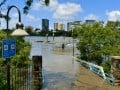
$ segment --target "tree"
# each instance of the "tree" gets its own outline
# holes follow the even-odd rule
[[[31,26],[26,26],[25,29],[29,34],[30,35],[34,35],[33,27]]]
[[[23,8],[24,13],[27,14],[32,4],[35,0],[22,0],[25,2],[25,6]],[[40,0],[44,5],[48,6],[50,2],[50,0]],[[0,7],[2,7],[2,5],[3,5],[9,0],[1,0],[0,3]],[[1,12],[0,14],[1,16]]]
[[[120,21],[108,21],[106,27],[108,27],[112,29],[120,30]]]
[[[16,43],[16,47],[17,51],[16,49],[16,55],[10,59],[11,63],[11,68],[14,66],[19,67],[24,65],[25,67],[26,63],[27,62],[31,59],[29,59],[30,49],[30,43],[26,41],[24,41],[24,38],[20,37],[15,37],[17,38],[16,41],[17,45]],[[7,74],[6,76],[6,66],[7,64],[6,65],[7,61],[6,60],[2,58],[2,39],[5,39],[6,37],[7,36],[5,31],[0,30],[0,90],[6,90],[7,85],[6,78]],[[11,38],[13,38],[12,36]]]
[[[0,7],[7,1],[5,0],[1,0],[0,3]]]
[[[26,0],[25,4],[26,2],[26,4],[23,9],[24,9],[24,13],[28,13],[29,10],[33,2],[34,1],[36,0]],[[41,0],[45,5],[49,5],[49,2],[51,1],[47,0]]]
[[[79,41],[78,46],[77,44],[78,50],[79,50],[81,55],[80,54],[81,59],[83,59],[89,61],[95,62],[100,65],[101,64],[104,62],[108,61],[109,60],[109,56],[114,55],[120,55],[120,31],[115,28],[116,29],[114,29],[107,25],[108,26],[103,27],[103,25],[99,23],[96,23],[91,26],[86,25],[84,24],[80,26],[82,27],[77,28],[78,30],[78,37]]]
[[[2,56],[2,38],[3,40],[6,36],[5,32],[1,30],[0,31],[0,56]]]

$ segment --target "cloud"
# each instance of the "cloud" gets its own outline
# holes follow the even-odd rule
[[[13,13],[12,15],[8,15],[10,16],[10,20],[8,25],[10,29],[14,27],[16,27],[16,22],[17,24],[19,20],[18,15],[19,17],[18,13]],[[1,24],[0,29],[6,29],[6,24],[7,24],[5,19],[3,17],[1,20]]]
[[[36,2],[34,2],[33,5],[32,9],[38,11],[40,10],[41,6],[42,6],[40,1]]]
[[[57,8],[59,4],[57,0],[50,0],[49,8],[52,10],[55,10]]]
[[[51,11],[53,13],[52,16],[54,19],[70,19],[76,15],[77,15],[78,12],[82,12],[83,10],[80,5],[80,4],[73,3],[69,2],[63,3],[58,2],[58,0],[50,0],[50,3],[48,7],[44,6],[46,5],[42,5],[42,2],[34,2],[33,5],[32,9],[34,10],[38,10],[37,11],[41,9],[39,8],[46,9],[47,8],[47,10]]]
[[[0,22],[0,29],[6,29],[6,23],[5,19],[1,19]]]
[[[58,19],[67,19],[71,18],[77,14],[78,12],[82,12],[82,9],[80,5],[78,4],[67,2],[68,3],[60,4],[56,7],[56,9],[53,14],[53,18]]]
[[[14,13],[13,12],[12,17],[18,18],[18,13]]]
[[[39,26],[40,24],[40,22],[41,18],[37,17],[35,17],[35,16],[31,14],[26,14],[28,15],[24,15],[22,16],[23,18],[22,22],[24,20],[23,24],[24,22],[24,26],[29,26],[29,25],[34,27],[34,28]]]
[[[37,22],[41,20],[39,18],[35,18],[34,16],[30,14],[24,15],[22,13],[21,18],[22,21],[21,21],[24,25],[29,24],[32,26],[34,22],[35,23],[39,23]],[[18,23],[19,18],[18,17],[18,13],[13,13],[11,16],[11,18],[9,22],[9,27],[10,29],[14,27],[16,27],[16,23]],[[0,29],[6,29],[6,23],[5,19],[1,19],[1,22]],[[23,23],[23,21],[24,21],[24,22]]]
[[[120,10],[115,10],[113,11],[107,12],[106,15],[108,16],[108,20],[115,21],[119,20],[120,22]]]
[[[29,14],[28,13],[25,17],[30,21],[36,20],[35,19],[35,17],[33,15]]]
[[[97,16],[93,14],[89,14],[86,18],[85,16],[85,20],[97,20],[99,18]]]
[[[8,25],[10,30],[11,28],[16,27],[16,23],[18,23],[18,19],[17,21],[16,18],[11,18],[11,20],[10,20]],[[1,19],[1,24],[0,29],[6,29],[6,24],[7,24],[5,20],[6,19]]]

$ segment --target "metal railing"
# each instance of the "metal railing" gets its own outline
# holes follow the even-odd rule
[[[11,88],[9,89],[14,90],[33,90],[31,89],[32,87],[32,68],[30,64],[29,64],[25,66],[24,66],[17,68],[19,67],[11,67],[10,72],[11,72],[10,79],[10,84]],[[1,78],[0,86],[0,90],[7,90],[7,71],[6,67],[0,67],[0,80]]]
[[[75,57],[72,57],[79,62],[80,62],[80,64],[90,70],[96,74],[100,76],[104,79],[105,79],[105,81],[112,85],[115,85],[115,78],[110,74],[105,73],[102,66],[99,66],[95,64],[88,62],[84,60],[79,59]]]
[[[11,78],[11,90],[31,90],[32,83],[31,79],[32,81],[32,74],[31,76],[32,72],[32,69],[30,65],[26,65],[28,66],[17,68],[15,67],[11,69],[11,75],[12,73]]]

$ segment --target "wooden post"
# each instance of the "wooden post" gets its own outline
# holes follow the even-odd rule
[[[33,70],[32,68],[33,72],[32,76],[33,78],[33,90],[41,90],[42,88],[42,56],[34,56],[32,57],[33,65]]]

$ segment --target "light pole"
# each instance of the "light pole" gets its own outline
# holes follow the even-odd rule
[[[54,40],[54,30],[53,32],[53,42]]]
[[[72,32],[73,44],[73,58],[74,56],[74,38],[73,33],[73,29],[72,27]]]
[[[19,22],[16,24],[16,28],[18,28],[10,35],[15,36],[24,36],[29,34],[23,30],[22,31],[23,27],[23,24],[21,22],[21,14],[19,9],[17,8],[19,7],[17,7],[13,5],[14,6],[9,6],[8,10],[7,11],[7,16],[6,21],[7,25],[6,23],[7,37],[8,40],[9,38],[9,32],[8,34],[9,28],[9,13],[12,8],[16,8],[18,12],[19,17],[19,21],[18,19]],[[6,58],[7,64],[7,90],[8,90],[12,89],[10,87],[10,57],[8,57]]]
[[[48,33],[46,34],[47,40],[46,42],[48,42]]]

